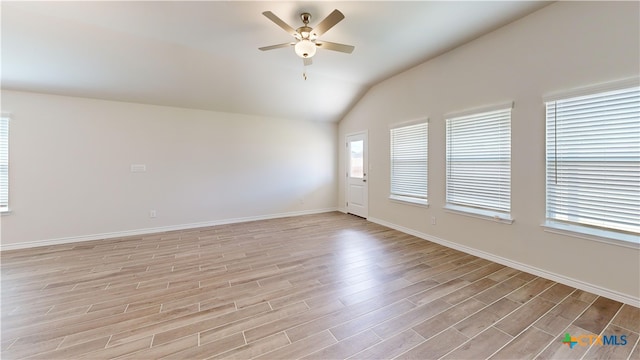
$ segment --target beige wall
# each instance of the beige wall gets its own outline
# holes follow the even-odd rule
[[[336,208],[337,124],[266,118],[244,115],[9,91],[2,91],[2,112],[12,112],[10,143],[10,215],[2,216],[2,248],[19,247],[45,241],[72,241],[107,234],[111,235],[209,223],[321,211]],[[130,173],[131,164],[147,164],[145,173]],[[148,212],[157,210],[157,218],[151,219]]]
[[[443,240],[560,278],[632,299],[640,299],[640,250],[545,232],[541,226],[545,219],[545,127],[543,95],[549,93],[638,75],[640,61],[639,2],[559,2],[452,51],[374,86],[338,125],[340,142],[349,133],[368,129],[369,139],[369,215],[371,220],[394,225],[431,238]],[[445,122],[442,114],[513,100],[515,104],[512,114],[512,212],[515,222],[511,225],[445,212]],[[429,116],[429,209],[389,201],[389,124],[425,117]],[[345,204],[344,179],[339,177],[339,204]],[[339,169],[344,169],[344,152],[340,151]],[[437,225],[430,225],[431,216],[437,217]]]

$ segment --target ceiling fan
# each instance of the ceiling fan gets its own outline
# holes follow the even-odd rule
[[[297,55],[302,58],[305,66],[313,64],[311,58],[314,56],[318,48],[342,52],[345,53],[350,53],[354,50],[354,46],[324,41],[318,39],[318,38],[346,17],[337,9],[331,13],[314,28],[308,26],[311,16],[310,14],[305,12],[300,15],[302,21],[304,25],[296,29],[287,24],[277,16],[270,11],[265,11],[262,14],[295,38],[296,42],[291,42],[268,46],[261,47],[258,49],[264,51],[293,46]]]

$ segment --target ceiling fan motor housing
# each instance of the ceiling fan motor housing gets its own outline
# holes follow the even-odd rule
[[[312,28],[308,26],[311,16],[309,13],[303,13],[300,15],[302,22],[305,24],[297,29],[296,29],[298,41],[295,45],[294,49],[297,55],[303,58],[310,58],[314,56],[316,52],[315,35]]]
[[[316,35],[312,32],[313,30],[312,28],[308,26],[309,23],[311,19],[311,15],[310,14],[305,12],[300,15],[301,19],[304,24],[303,26],[299,27],[296,31],[299,36],[298,40],[304,39],[315,40]]]

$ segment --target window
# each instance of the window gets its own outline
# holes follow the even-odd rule
[[[446,124],[446,209],[492,219],[497,221],[511,223],[510,211],[511,193],[511,111],[512,103],[470,113],[469,112],[447,117]]]
[[[604,236],[637,242],[640,231],[640,87],[625,85],[625,88],[609,89],[602,92],[550,100],[546,101],[546,212],[547,222],[572,225],[568,229],[599,235],[605,230]],[[623,237],[611,234],[616,232]]]
[[[9,116],[3,114],[0,118],[0,212],[7,212],[9,204],[8,199],[9,201]]]
[[[350,141],[350,150],[349,173],[349,177],[353,178],[357,178],[361,179],[364,178],[364,156],[364,141],[362,140]]]
[[[391,180],[390,199],[399,200],[422,205],[427,205],[427,159],[428,125],[425,119],[419,123],[395,127],[390,130],[391,158]]]

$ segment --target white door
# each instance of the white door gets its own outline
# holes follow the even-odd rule
[[[357,133],[359,134],[348,135],[346,139],[347,157],[347,172],[346,170],[347,183],[346,196],[347,202],[346,206],[347,212],[358,216],[366,218],[368,214],[368,192],[367,173],[368,169],[367,148],[367,138],[366,133]]]

